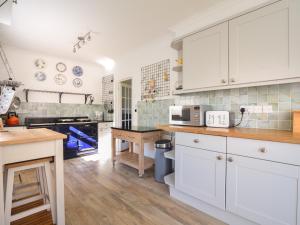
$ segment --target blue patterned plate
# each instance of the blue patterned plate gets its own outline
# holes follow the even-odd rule
[[[72,71],[74,75],[79,77],[83,75],[83,69],[79,66],[74,66],[72,70]]]

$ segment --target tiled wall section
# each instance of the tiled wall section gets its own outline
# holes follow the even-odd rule
[[[138,103],[138,125],[141,126],[145,126],[152,127],[158,124],[167,124],[169,120],[169,106],[174,104],[175,103],[173,99],[170,99],[166,100],[156,101],[152,103],[143,101],[139,102]]]
[[[103,105],[95,105],[73,104],[69,104],[47,103],[28,103],[22,102],[20,107],[17,111],[18,114],[21,120],[21,122],[23,122],[25,117],[53,117],[76,116],[88,116],[92,119],[96,119],[96,113],[99,112],[104,112],[104,108]],[[111,120],[112,114],[105,114],[105,119],[107,120]]]
[[[177,105],[204,104],[211,105],[213,110],[228,110],[235,113],[236,122],[238,122],[240,116],[239,111],[240,105],[272,105],[273,113],[257,113],[245,114],[244,122],[243,122],[240,127],[259,128],[269,129],[292,130],[292,110],[300,109],[300,83],[295,83],[293,84],[286,84],[244,88],[213,91],[203,92],[179,96],[172,100],[164,100],[153,103],[139,103],[139,124],[153,126],[162,121],[168,124],[168,116],[167,107],[175,103]]]

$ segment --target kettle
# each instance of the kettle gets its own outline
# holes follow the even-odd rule
[[[16,112],[9,112],[8,115],[6,122],[6,125],[9,126],[14,126],[19,125],[19,118],[17,116]]]

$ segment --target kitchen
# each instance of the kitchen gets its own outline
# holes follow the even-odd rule
[[[39,3],[32,0],[6,1],[0,2],[0,28],[1,58],[0,63],[1,109],[4,128],[0,135],[0,224],[231,224],[248,225],[299,224],[299,157],[300,143],[299,124],[300,96],[300,3],[296,0],[251,0],[161,1],[77,1],[71,4],[67,1],[46,1]],[[24,188],[31,194],[23,209],[20,202],[24,202]]]

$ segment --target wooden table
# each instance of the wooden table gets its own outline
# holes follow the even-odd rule
[[[144,156],[144,144],[154,142],[160,139],[160,130],[155,128],[141,127],[133,127],[129,129],[116,127],[112,127],[112,161],[114,166],[116,161],[125,164],[138,170],[139,177],[142,177],[145,170],[152,167],[154,163],[153,159]],[[116,155],[116,139],[124,140],[129,142],[129,151],[124,152],[120,152],[120,154]],[[139,149],[138,153],[133,153],[133,145],[134,143],[139,145]]]
[[[44,128],[40,129],[35,129],[4,132],[0,132],[0,225],[4,225],[4,192],[3,188],[4,182],[3,177],[4,169],[4,165],[7,164],[49,157],[54,157],[55,165],[55,179],[56,203],[57,221],[53,222],[58,225],[65,225],[65,217],[64,194],[64,181],[63,158],[63,140],[67,136]]]

